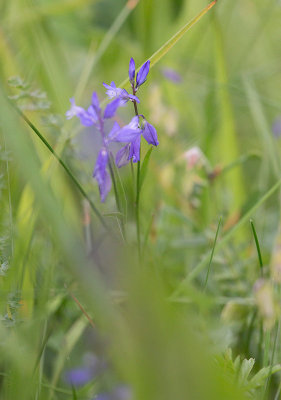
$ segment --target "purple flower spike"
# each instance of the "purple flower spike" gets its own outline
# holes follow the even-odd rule
[[[152,125],[146,121],[145,122],[143,131],[142,129],[142,134],[145,139],[148,142],[146,143],[156,146],[160,145],[159,144],[159,140],[158,142],[157,134],[156,130],[153,125]]]
[[[137,72],[136,81],[136,87],[138,87],[140,86],[146,81],[148,73],[149,73],[150,64],[150,60],[149,60],[143,64],[140,69],[138,73]]]
[[[107,195],[111,188],[111,180],[109,175],[106,169],[107,168],[108,160],[108,154],[105,148],[102,148],[99,152],[94,171],[93,176],[97,181],[99,186],[101,201],[104,202],[107,196]]]
[[[132,85],[133,83],[134,85],[135,73],[135,62],[133,58],[131,58],[129,64],[129,79]]]
[[[113,117],[115,115],[116,111],[120,105],[120,101],[121,102],[119,98],[117,98],[107,105],[104,112],[104,118],[108,119]]]
[[[125,165],[128,164],[129,160],[130,148],[130,144],[128,144],[123,147],[117,152],[115,161],[118,168],[120,168]]]

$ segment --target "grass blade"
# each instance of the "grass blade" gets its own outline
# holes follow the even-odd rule
[[[254,224],[252,219],[251,218],[250,222],[254,237],[257,250],[259,261],[261,273],[261,277],[263,277],[263,262],[260,247],[259,242],[256,231]]]
[[[184,35],[187,31],[191,29],[213,6],[217,3],[217,0],[214,0],[202,10],[190,21],[186,24],[173,36],[162,46],[149,58],[150,62],[151,62],[150,67],[151,68],[159,62],[174,46]],[[119,86],[120,87],[128,87],[130,83],[128,78],[122,82]],[[141,68],[139,67],[137,71]]]
[[[252,214],[272,196],[281,186],[281,179],[274,184],[256,203],[250,210],[245,213],[245,214],[233,228],[225,235],[217,246],[217,250],[219,250],[225,246],[237,231],[245,222],[249,220]],[[188,283],[198,276],[198,275],[208,264],[210,258],[211,252],[208,253],[202,260],[179,285],[171,297],[173,299],[179,295],[181,291],[184,287],[186,283]]]
[[[17,106],[12,103],[11,103],[16,111],[43,143],[53,155],[57,160],[71,179],[84,198],[88,201],[91,207],[91,208],[106,230],[110,230],[109,229],[103,217],[96,207],[92,200],[89,197],[78,181],[72,173],[68,167],[61,158],[56,152],[46,139],[40,132],[33,124],[22,112]]]
[[[211,266],[214,254],[214,251],[216,246],[218,235],[220,228],[222,220],[222,217],[220,217],[216,232],[214,243],[212,249],[209,263],[208,268],[204,285],[203,290],[205,290],[207,285],[208,280]]]
[[[140,183],[139,181],[140,191],[141,189],[146,176],[149,162],[150,158],[153,148],[154,147],[150,147],[150,148],[147,152],[144,158],[141,169],[140,174]]]

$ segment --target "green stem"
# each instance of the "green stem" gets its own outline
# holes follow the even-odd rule
[[[122,210],[118,193],[116,181],[112,164],[114,162],[112,159],[112,155],[110,155],[109,160],[109,168],[111,177],[113,184],[114,191],[116,203],[117,208],[119,212],[122,216],[120,219],[121,225],[121,229],[123,237],[124,239],[125,237],[125,231],[124,220],[124,216]]]
[[[136,223],[137,235],[138,251],[139,259],[141,255],[141,250],[140,231],[139,210],[140,189],[140,161],[138,161],[137,166],[137,176],[136,195],[136,202],[135,206],[136,216]]]
[[[142,162],[138,161],[137,166],[137,172],[136,193],[135,211],[136,225],[137,241],[138,249],[138,253],[139,259],[140,261],[141,253],[141,247],[140,230],[139,209],[140,189],[141,191],[140,182],[140,175],[141,163]],[[135,100],[133,102],[136,117],[137,116],[139,115],[137,104]],[[133,95],[137,94],[136,93],[136,89],[134,83],[132,86]],[[141,156],[141,145],[140,147],[140,158]]]
[[[22,112],[15,104],[11,103],[14,108],[17,112],[29,126],[42,142],[54,156],[70,178],[82,195],[89,203],[91,207],[91,208],[106,230],[109,231],[109,228],[100,212],[98,210],[95,205],[91,199],[87,194],[75,176],[74,176],[69,168],[60,157],[48,142],[46,139],[33,124]]]

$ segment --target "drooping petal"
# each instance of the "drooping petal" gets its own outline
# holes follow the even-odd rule
[[[148,144],[153,144],[151,145],[158,146],[159,144],[159,140],[158,142],[157,134],[156,130],[153,125],[152,125],[146,121],[145,120],[144,129],[142,130],[142,134]]]
[[[136,86],[138,87],[140,86],[146,81],[148,73],[149,73],[150,64],[150,60],[149,60],[143,64],[140,69],[138,73],[137,72],[136,81]]]
[[[141,130],[139,129],[134,129],[127,126],[124,126],[126,127],[121,128],[112,138],[111,140],[117,142],[126,143],[134,141],[137,138],[141,136]]]
[[[101,201],[104,202],[107,196],[107,195],[111,188],[111,180],[106,168],[107,168],[108,160],[108,154],[105,148],[102,148],[99,152],[94,171],[93,176],[97,181],[98,182]]]
[[[135,140],[131,142],[130,146],[129,159],[133,158],[132,159],[134,163],[138,162],[140,159],[140,149],[141,139],[141,135],[139,135]]]
[[[128,164],[129,160],[130,148],[130,144],[128,144],[123,147],[117,152],[115,161],[118,168],[120,168],[125,165]]]
[[[131,83],[134,83],[135,73],[135,62],[133,58],[131,58],[129,64],[129,79]]]
[[[119,98],[116,98],[110,103],[106,106],[104,113],[104,118],[109,119],[107,118],[112,118],[115,114],[116,111],[120,105],[121,102]]]
[[[75,101],[72,97],[70,100],[71,104],[71,108],[66,113],[66,117],[67,119],[71,119],[72,117],[77,116],[80,120],[81,124],[85,126],[90,126],[94,124],[94,121],[88,113],[88,112],[81,107],[77,106],[76,107]]]

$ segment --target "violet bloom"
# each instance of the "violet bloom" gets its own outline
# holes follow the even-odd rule
[[[116,163],[119,168],[127,164],[131,158],[134,163],[140,161],[140,152],[141,134],[147,142],[147,143],[158,147],[159,142],[158,141],[156,129],[149,123],[145,120],[143,116],[134,116],[130,123],[114,133],[111,137],[113,141],[123,143],[127,143],[124,147],[119,150],[116,156]],[[143,118],[143,122],[142,126],[140,126],[140,118]]]
[[[137,73],[135,82],[135,62],[133,58],[131,58],[129,64],[129,79],[132,86],[135,91],[137,91],[140,86],[147,80],[147,76],[149,72],[150,66],[150,60],[147,61],[142,65]]]
[[[115,97],[120,99],[120,105],[123,105],[129,101],[135,102],[139,103],[140,101],[138,98],[138,97],[128,93],[125,89],[117,88],[115,83],[112,81],[110,85],[108,85],[105,83],[103,83],[103,86],[107,89],[106,93],[110,99],[115,98]]]
[[[107,89],[106,94],[110,99],[115,98],[119,98],[121,102],[121,105],[123,105],[129,101],[140,103],[139,99],[135,95],[135,93],[142,84],[147,80],[147,76],[149,72],[150,64],[150,60],[149,60],[143,64],[137,74],[136,76],[135,71],[135,61],[131,57],[129,65],[129,79],[133,89],[134,94],[130,94],[124,89],[116,87],[115,81],[112,81],[110,85],[103,83],[103,86]],[[135,81],[135,74],[137,79]]]
[[[71,108],[66,114],[67,119],[77,116],[80,120],[81,124],[88,127],[94,125],[101,133],[103,145],[98,155],[94,171],[93,176],[98,182],[101,201],[104,202],[111,187],[111,180],[108,172],[109,154],[108,145],[110,141],[106,135],[104,129],[104,121],[113,117],[117,109],[121,104],[121,100],[117,98],[107,105],[103,113],[100,106],[97,94],[94,92],[92,96],[92,103],[87,110],[83,109],[82,107],[76,106],[74,99],[70,99],[71,104]],[[119,125],[115,123],[112,130],[108,136],[113,135],[120,129]]]

